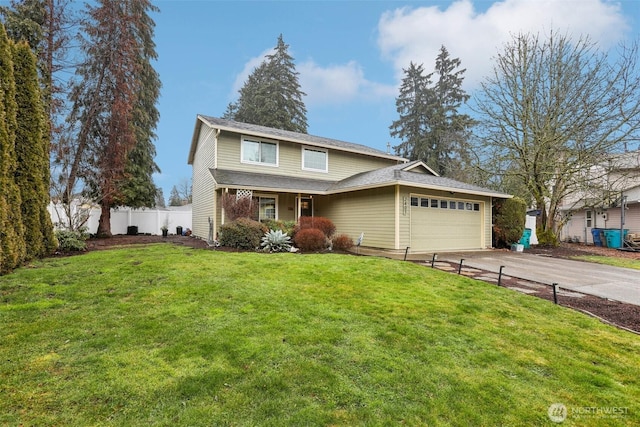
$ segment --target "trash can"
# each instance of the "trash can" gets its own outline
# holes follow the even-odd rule
[[[530,247],[530,240],[532,232],[533,231],[529,228],[525,228],[523,234],[523,235],[518,243],[522,244],[524,249],[529,249]]]
[[[176,229],[176,234],[179,236],[183,235],[182,234],[182,226],[177,226]]]
[[[128,226],[127,229],[127,235],[137,235],[138,233],[138,226]]]
[[[603,247],[607,247],[607,238],[606,240],[607,233],[607,229],[600,229],[600,240],[602,244]]]
[[[609,229],[607,235],[607,247],[611,248],[615,248],[617,249],[622,247],[621,236],[626,240],[626,237],[629,231],[628,229],[624,229],[622,235],[620,229]]]
[[[592,232],[593,240],[594,245],[600,247],[602,246],[601,234],[601,229],[595,228],[594,228],[590,231]]]
[[[621,243],[620,238],[621,237],[620,230],[616,229],[608,229],[606,234],[607,242],[607,247],[612,248],[619,248],[621,247]]]

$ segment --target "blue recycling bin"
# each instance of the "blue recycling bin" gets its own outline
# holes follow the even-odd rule
[[[595,228],[594,228],[590,231],[592,232],[593,240],[594,245],[600,247],[602,246],[601,233],[601,229]]]

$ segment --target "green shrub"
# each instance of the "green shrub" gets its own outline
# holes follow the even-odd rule
[[[333,238],[332,242],[332,246],[334,250],[346,251],[353,247],[354,245],[353,239],[345,234],[341,234]]]
[[[497,199],[494,204],[493,211],[493,236],[494,246],[498,248],[505,247],[509,247],[511,244],[516,243],[521,239],[525,227],[526,217],[526,203],[522,198],[515,197],[511,199]]]
[[[58,250],[64,252],[84,251],[86,248],[86,241],[88,236],[84,230],[79,231],[59,230],[55,230],[55,237],[58,242]]]
[[[330,239],[335,232],[336,228],[332,221],[330,219],[323,217],[314,217],[306,216],[304,217],[300,217],[298,223],[296,227],[296,233],[301,230],[306,229],[318,229],[323,232],[326,237]]]
[[[316,251],[326,249],[327,245],[327,239],[324,233],[320,229],[314,228],[307,228],[301,230],[297,232],[295,236],[294,241],[297,247],[303,251]]]
[[[261,245],[264,250],[270,252],[286,252],[290,250],[291,246],[291,238],[287,234],[282,232],[279,228],[278,230],[270,230],[262,237],[262,241]]]
[[[552,229],[543,230],[541,226],[536,229],[536,235],[538,239],[538,244],[541,246],[548,246],[557,247],[559,244],[559,240],[557,236]]]
[[[223,224],[220,228],[219,242],[223,246],[245,249],[254,250],[260,247],[261,239],[268,230],[264,224],[247,218],[239,218],[234,221]]]
[[[296,221],[285,221],[279,220],[270,219],[262,221],[270,230],[281,230],[284,234],[285,232],[288,236],[292,236],[296,225]]]

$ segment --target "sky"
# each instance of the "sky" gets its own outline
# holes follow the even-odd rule
[[[482,80],[492,69],[492,59],[516,33],[531,32],[543,35],[553,29],[576,38],[586,34],[604,50],[612,49],[622,43],[640,39],[640,0],[510,0],[340,1],[270,1],[156,0],[160,12],[151,15],[156,24],[155,37],[158,60],[156,64],[163,86],[158,106],[161,116],[157,129],[156,162],[162,171],[153,178],[168,199],[172,187],[191,178],[192,171],[187,159],[197,114],[221,117],[228,104],[235,100],[248,75],[274,47],[281,33],[294,59],[306,107],[309,134],[362,144],[382,150],[400,143],[389,136],[389,125],[399,117],[394,104],[405,67],[411,62],[423,64],[428,73],[432,70],[440,47],[444,44],[452,58],[459,58],[466,69],[464,88],[472,97]]]

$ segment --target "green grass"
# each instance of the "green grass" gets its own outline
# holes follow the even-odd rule
[[[578,256],[570,257],[573,259],[583,261],[596,263],[613,266],[640,270],[640,260],[612,257],[593,255],[581,255],[583,256]]]
[[[455,425],[460,426],[553,425],[546,414],[552,403],[564,403],[570,414],[564,425],[634,425],[640,418],[640,338],[570,310],[493,285],[409,263],[371,257],[213,252],[162,244],[88,253],[82,256],[43,260],[0,279],[0,425],[118,426],[309,425]],[[627,408],[618,418],[583,413],[590,408]]]

